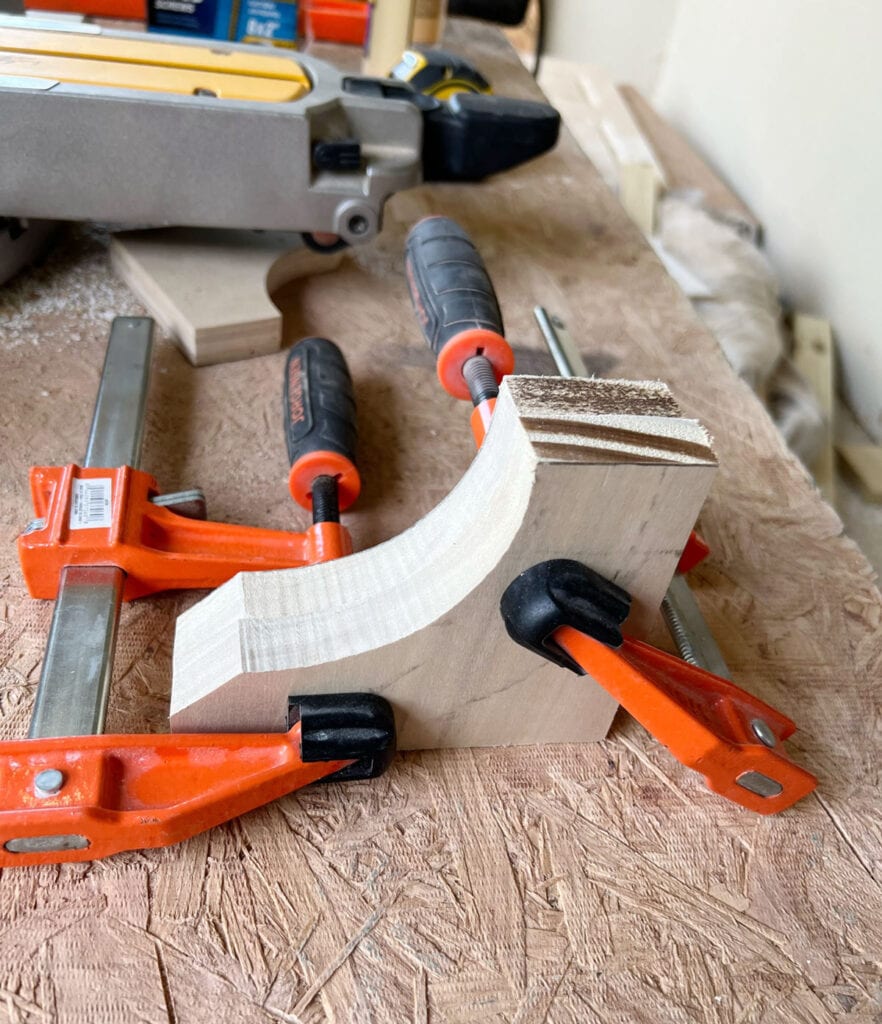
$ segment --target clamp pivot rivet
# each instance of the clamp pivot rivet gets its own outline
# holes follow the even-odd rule
[[[39,797],[47,797],[56,795],[63,787],[65,780],[65,776],[63,772],[57,769],[44,769],[37,773],[34,780],[34,788],[35,794]]]
[[[761,719],[757,718],[751,721],[751,726],[752,730],[758,739],[767,747],[772,748],[776,745],[776,739],[774,734],[768,724]]]

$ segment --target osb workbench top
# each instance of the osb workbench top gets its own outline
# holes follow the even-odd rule
[[[93,864],[4,871],[0,880],[0,1019],[16,1023],[225,1022],[520,1024],[882,1021],[879,770],[882,599],[867,564],[781,443],[757,400],[732,376],[719,350],[568,136],[553,155],[480,187],[430,187],[399,196],[389,206],[386,232],[342,271],[287,289],[286,335],[327,334],[345,347],[357,382],[366,495],[349,519],[360,547],[393,535],[431,508],[462,474],[471,455],[466,409],[441,394],[412,318],[402,272],[402,243],[408,225],[430,210],[456,216],[477,240],[495,280],[522,371],[552,372],[530,314],[536,302],[564,315],[590,367],[598,374],[667,380],[685,409],[702,420],[716,437],[721,469],[700,526],[714,553],[695,575],[696,594],[738,682],[798,721],[793,755],[821,778],[817,794],[770,821],[718,799],[621,713],[607,743],[584,746],[406,754],[378,781],[305,790],[173,849],[127,854]],[[110,272],[103,236],[78,232],[0,296],[0,429],[2,433],[2,737],[25,735],[52,604],[28,599],[17,566],[13,540],[29,518],[27,468],[81,458],[112,315],[143,312]],[[279,397],[284,354],[195,371],[164,338],[156,351],[143,465],[168,490],[201,484],[213,518],[284,528],[304,525],[287,495]],[[162,729],[167,704],[175,616],[199,594],[138,601],[123,611],[108,730]],[[494,32],[473,29],[467,50],[503,93],[533,94],[533,85]]]

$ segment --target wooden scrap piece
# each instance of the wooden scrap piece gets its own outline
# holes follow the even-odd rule
[[[290,280],[335,269],[342,261],[342,253],[323,255],[304,247],[298,233],[179,228],[125,232],[114,235],[111,242],[111,261],[114,269],[167,332],[174,336],[190,361],[197,366],[251,357],[280,350],[282,337],[282,315],[269,296]]]
[[[619,195],[621,203],[635,224],[647,235],[651,235],[655,232],[657,216],[657,204],[660,192],[660,181],[652,164],[644,163],[625,164],[620,168]]]
[[[657,112],[634,86],[620,84],[619,91],[631,114],[663,170],[668,189],[696,190],[702,193],[704,206],[719,219],[735,227],[741,234],[755,242],[760,239],[761,223],[749,208],[692,147],[688,141]]]
[[[822,318],[800,314],[795,314],[792,325],[794,345],[792,358],[795,365],[808,382],[814,395],[817,399],[826,422],[825,438],[819,455],[812,468],[818,488],[831,505],[835,502],[835,467],[833,446],[834,396],[834,363],[832,329],[830,323]]]
[[[875,501],[882,501],[882,446],[870,444],[837,444],[836,449],[843,458],[860,483],[867,497]]]
[[[631,218],[644,233],[651,234],[655,227],[657,198],[667,183],[664,168],[608,73],[603,67],[547,56],[542,63],[539,81],[543,89],[561,113],[568,128],[572,131],[583,150],[595,163],[609,184],[617,189],[620,200]]]
[[[170,720],[174,731],[279,730],[285,726],[288,695],[367,689],[385,695],[397,710],[401,746],[406,749],[597,740],[605,735],[616,706],[606,691],[514,644],[507,636],[498,610],[501,594],[517,573],[546,558],[577,558],[626,588],[635,598],[629,627],[640,636],[654,616],[716,472],[710,437],[696,421],[683,419],[665,384],[523,376],[505,379],[488,436],[464,478],[436,508],[404,533],[376,547],[330,563],[300,569],[240,574],[181,616],[177,623]]]

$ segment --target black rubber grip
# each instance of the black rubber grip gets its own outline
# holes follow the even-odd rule
[[[430,217],[419,222],[410,232],[406,241],[405,260],[407,278],[414,309],[425,338],[436,357],[450,340],[466,330],[485,329],[504,336],[503,320],[494,289],[481,257],[468,235],[455,221],[444,217]]]
[[[357,434],[356,411],[353,384],[344,356],[336,344],[325,338],[311,337],[302,340],[292,347],[286,363],[283,399],[284,428],[289,461],[292,466],[303,456],[316,451],[330,451],[346,457],[354,466]]]

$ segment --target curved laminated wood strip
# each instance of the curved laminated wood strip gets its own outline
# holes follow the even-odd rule
[[[502,591],[521,570],[552,556],[580,559],[629,590],[636,601],[631,621],[638,633],[655,613],[710,486],[716,464],[709,437],[697,421],[683,419],[664,384],[510,376],[502,386],[491,430],[465,477],[437,507],[398,538],[338,561],[295,570],[241,574],[182,615],[177,626],[171,708],[173,730],[283,730],[288,694],[367,689],[385,695],[396,707],[402,748],[580,741],[603,737],[616,707],[600,688],[529,653],[508,639],[497,608]]]

